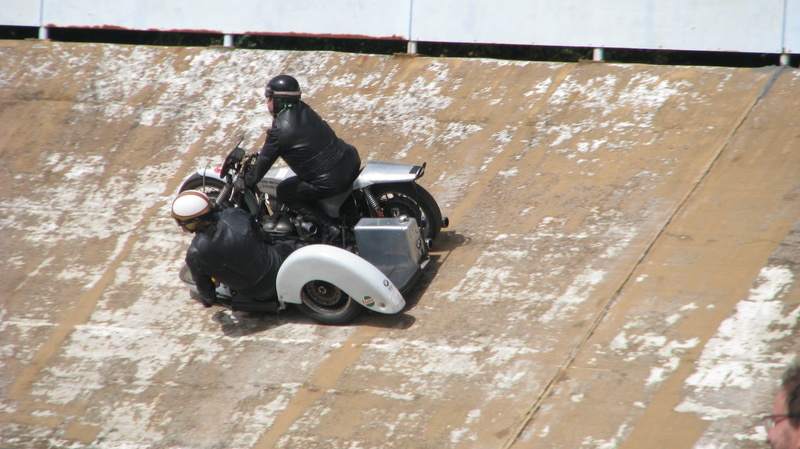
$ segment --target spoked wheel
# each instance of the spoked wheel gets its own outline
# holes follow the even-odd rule
[[[215,203],[220,194],[226,186],[226,183],[216,178],[205,178],[199,175],[194,175],[182,185],[180,191],[193,190],[199,191],[206,194],[211,201]],[[254,213],[250,210],[258,210],[257,205],[244,202],[238,206],[249,212]],[[236,203],[227,200],[218,205],[224,209],[232,207],[237,207]],[[263,216],[259,216],[259,220],[266,218]]]
[[[373,193],[386,217],[399,217],[403,215],[416,220],[424,240],[433,242],[444,225],[440,209],[434,198],[422,186],[412,183],[402,184],[379,184],[371,187]]]
[[[198,175],[191,177],[181,188],[180,191],[193,190],[199,191],[205,194],[212,202],[216,200],[225,185],[223,181],[213,178],[204,178]]]
[[[331,283],[317,280],[306,283],[301,291],[301,296],[302,302],[299,307],[303,313],[316,321],[324,324],[339,325],[348,323],[360,312],[361,306],[340,289]]]

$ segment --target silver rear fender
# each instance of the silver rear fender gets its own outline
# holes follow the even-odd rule
[[[360,189],[374,184],[412,182],[424,175],[425,165],[416,165],[387,162],[371,162],[367,163],[354,183],[354,189]]]

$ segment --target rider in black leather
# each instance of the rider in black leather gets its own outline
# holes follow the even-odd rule
[[[288,241],[271,244],[269,237],[256,223],[249,213],[239,208],[224,209],[220,212],[213,212],[211,208],[203,206],[202,211],[192,214],[191,220],[185,220],[179,212],[187,198],[198,201],[198,192],[189,191],[181,194],[173,204],[173,215],[184,230],[196,233],[186,254],[186,262],[189,268],[203,303],[207,308],[215,304],[215,281],[226,284],[239,295],[259,301],[273,301],[277,299],[276,284],[277,273],[282,263],[298,246],[297,242]]]
[[[269,101],[269,107],[274,119],[256,163],[244,179],[247,187],[253,188],[280,156],[298,176],[286,179],[277,186],[277,197],[289,207],[319,222],[325,229],[327,234],[338,234],[338,230],[328,216],[314,205],[314,201],[341,193],[351,187],[359,173],[361,162],[357,149],[339,138],[327,123],[313,109],[300,99],[301,94],[299,84],[292,76],[279,75],[269,81],[265,95]]]

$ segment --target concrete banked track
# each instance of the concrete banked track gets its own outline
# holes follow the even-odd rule
[[[795,278],[800,272],[800,73],[796,70],[522,62],[202,48],[167,48],[4,40],[0,45],[0,305],[0,448],[540,448],[760,448],[766,433],[756,417],[768,411],[783,367],[798,355],[800,296]],[[298,77],[306,99],[365,159],[429,164],[421,183],[436,197],[452,224],[437,240],[433,261],[400,316],[364,314],[351,325],[336,327],[314,324],[298,312],[257,316],[204,308],[192,301],[176,276],[190,238],[169,219],[169,205],[183,179],[200,165],[219,165],[237,133],[244,133],[247,150],[259,149],[270,120],[262,93],[268,78],[283,72]]]

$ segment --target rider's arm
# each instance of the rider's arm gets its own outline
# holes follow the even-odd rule
[[[254,165],[249,171],[245,177],[245,181],[248,187],[252,187],[256,185],[280,156],[278,138],[279,138],[280,130],[274,127],[267,131],[267,136],[264,144]]]

